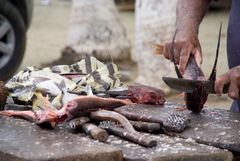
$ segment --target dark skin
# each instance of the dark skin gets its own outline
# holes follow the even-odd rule
[[[177,64],[181,73],[184,74],[186,66],[188,62],[190,55],[193,55],[199,67],[202,62],[202,55],[201,46],[199,42],[198,36],[199,26],[208,10],[209,6],[211,0],[178,0],[177,7],[177,13],[176,28],[177,32],[174,45],[176,61]],[[235,99],[239,99],[240,81],[240,65],[231,69],[224,74],[216,78],[215,85],[215,90],[219,97],[222,93],[224,84],[230,83],[228,94],[230,98]],[[172,42],[170,41],[161,46],[162,45],[157,45],[156,54],[162,54],[168,59],[172,60],[171,56],[171,52]]]

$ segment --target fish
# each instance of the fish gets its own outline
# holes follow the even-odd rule
[[[60,117],[64,117],[68,118],[67,120],[77,117],[82,116],[86,116],[90,114],[92,112],[101,109],[111,110],[111,109],[125,105],[132,104],[132,103],[130,100],[126,99],[124,100],[112,98],[103,98],[95,96],[78,96],[78,97],[70,101],[65,105],[57,112]]]
[[[129,100],[123,100],[111,98],[103,98],[95,96],[78,96],[78,97],[70,101],[59,110],[53,110],[49,108],[47,108],[40,110],[34,111],[30,110],[26,111],[18,111],[10,110],[0,111],[0,115],[8,116],[19,117],[23,118],[40,125],[45,123],[50,125],[51,127],[55,127],[56,125],[61,123],[65,121],[69,121],[74,118],[82,116],[86,116],[90,114],[91,112],[96,111],[100,109],[112,109],[121,106],[133,103]]]
[[[174,56],[174,42],[177,31],[176,29],[173,39],[172,44],[172,50],[171,50],[173,61],[175,68],[175,70],[177,74],[179,79],[183,78],[187,79],[196,80],[206,80],[206,78],[202,70],[197,64],[194,58],[194,56],[190,55],[189,60],[186,67],[184,75],[181,74],[176,64]],[[186,107],[191,111],[196,113],[200,113],[204,106],[205,102],[206,102],[208,97],[208,93],[204,88],[204,87],[203,83],[199,83],[198,87],[191,93],[184,93],[185,97]],[[222,23],[220,23],[219,33],[218,38],[216,53],[214,64],[212,70],[212,71],[208,79],[209,80],[215,82],[216,78],[216,69],[219,52],[219,51],[221,36]]]

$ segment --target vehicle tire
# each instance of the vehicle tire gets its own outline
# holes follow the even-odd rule
[[[15,6],[8,2],[8,0],[0,0],[0,80],[4,80],[4,81],[8,79],[15,73],[21,62],[22,61],[25,49],[26,39],[26,29],[23,18],[20,13]]]

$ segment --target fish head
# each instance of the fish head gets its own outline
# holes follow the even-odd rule
[[[66,105],[63,107],[67,110],[65,111],[71,111],[77,108],[78,104],[79,103],[75,100],[71,100],[69,101],[68,101]]]
[[[63,109],[59,110],[58,115],[60,119],[61,120],[65,118],[65,120],[67,120],[75,115],[79,109],[78,108],[79,105],[78,100],[74,99],[69,101],[61,108]]]
[[[200,113],[203,108],[205,103],[207,100],[208,94],[203,87],[203,85],[199,84],[199,87],[195,89],[192,93],[185,93],[185,100],[187,109],[195,113]]]
[[[58,119],[58,115],[56,114],[57,113],[51,110],[46,110],[44,111],[40,111],[36,112],[37,118],[37,124],[46,124],[46,123],[51,125],[51,127],[55,127],[57,125]]]

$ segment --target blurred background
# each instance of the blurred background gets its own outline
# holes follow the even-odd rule
[[[22,62],[16,70],[17,71],[21,70],[28,66],[37,66],[39,67],[54,64],[60,60],[61,63],[64,63],[62,54],[63,52],[69,44],[69,37],[71,37],[69,33],[72,32],[71,26],[74,22],[73,17],[74,7],[71,0],[35,0],[33,3],[33,12],[31,22],[28,29],[28,22],[24,25],[27,31],[27,37],[26,48]],[[230,1],[223,0],[223,2],[213,2],[207,15],[201,24],[199,36],[202,47],[203,55],[203,62],[202,66],[204,73],[208,76],[210,73],[214,60],[217,41],[218,29],[221,20],[223,24],[222,40],[221,44],[220,55],[218,65],[218,75],[222,74],[228,70],[226,54],[226,36],[228,17],[230,5]],[[142,36],[138,36],[140,30],[137,29],[136,20],[136,15],[135,0],[116,0],[113,2],[117,5],[120,22],[126,30],[126,37],[130,42],[131,48],[130,50],[131,56],[127,58],[129,61],[123,60],[125,61],[120,60],[120,66],[124,69],[123,71],[126,76],[126,81],[130,82],[134,81],[144,66],[137,66],[142,60],[132,61],[133,57],[138,57],[136,50],[136,42]],[[231,101],[228,97],[224,96],[219,98],[215,96],[211,95],[206,105],[212,107],[223,108],[227,109],[230,107]],[[180,102],[182,100],[182,96],[178,94],[169,92],[168,96],[168,100]],[[149,84],[156,82],[163,81],[154,76],[154,80],[149,80]],[[13,42],[5,38],[4,41],[10,44],[18,43],[18,41]],[[161,25],[165,23],[168,18],[162,19]],[[174,22],[174,18],[170,17],[169,19]],[[175,14],[174,11],[167,11],[173,14]],[[16,59],[20,62],[21,56]],[[0,15],[0,20],[4,20]],[[78,7],[79,3],[74,6]],[[11,38],[11,35],[6,36]],[[150,56],[153,53],[149,53]],[[159,59],[163,59],[160,56]],[[153,73],[157,75],[159,73]],[[166,4],[164,7],[167,8]],[[139,5],[141,1],[139,0]],[[1,50],[1,43],[0,48]]]

